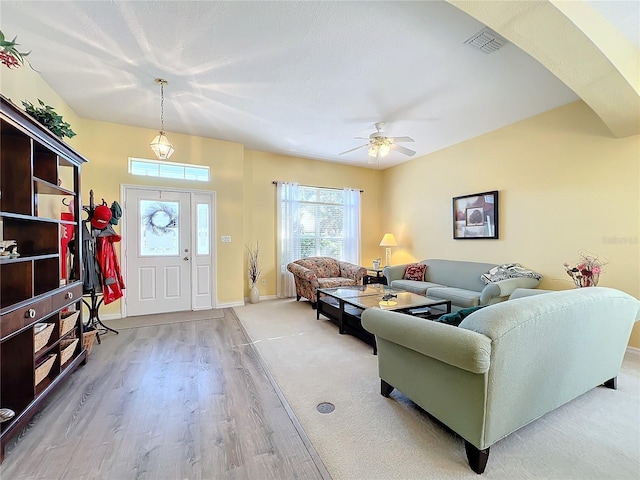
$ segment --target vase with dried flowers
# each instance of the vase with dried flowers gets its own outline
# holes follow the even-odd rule
[[[249,298],[251,303],[258,303],[259,299],[259,291],[257,286],[257,282],[261,274],[261,270],[259,262],[259,242],[256,242],[255,248],[247,246],[248,264],[248,274],[251,285]]]
[[[598,256],[586,253],[579,253],[580,260],[576,265],[572,266],[567,262],[563,263],[567,273],[572,279],[577,288],[585,287],[597,286],[601,272],[602,274],[602,268],[607,262],[599,258]]]

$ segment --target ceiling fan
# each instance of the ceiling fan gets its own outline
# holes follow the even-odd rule
[[[409,156],[413,156],[416,152],[397,143],[414,142],[412,138],[407,136],[399,137],[388,137],[382,129],[386,123],[379,122],[374,125],[377,131],[371,134],[368,138],[362,137],[353,137],[359,139],[368,140],[368,143],[340,153],[340,155],[346,154],[361,148],[367,147],[370,159],[370,163],[389,154],[390,150],[392,149]]]

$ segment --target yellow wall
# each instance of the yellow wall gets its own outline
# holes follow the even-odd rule
[[[63,140],[74,148],[76,147],[75,141],[81,133],[82,128],[78,116],[40,76],[37,72],[32,69],[25,63],[25,66],[18,69],[8,69],[3,66],[0,69],[0,93],[22,109],[22,101],[27,100],[38,107],[38,98],[53,107],[57,114],[62,115],[63,119],[71,125],[71,128],[78,136]]]
[[[216,190],[217,208],[216,242],[218,269],[217,301],[220,306],[241,303],[248,292],[245,245],[261,242],[263,276],[268,285],[259,287],[262,296],[275,295],[275,187],[272,180],[295,181],[304,184],[363,189],[362,265],[370,265],[372,259],[385,256],[378,244],[384,232],[394,232],[399,243],[391,260],[396,264],[426,258],[447,258],[501,263],[516,261],[544,275],[541,288],[560,289],[573,287],[561,264],[578,260],[578,250],[587,250],[609,260],[599,285],[615,287],[640,298],[640,137],[613,139],[605,126],[583,102],[577,102],[381,172],[367,169],[245,150],[241,144],[168,133],[177,151],[171,160],[212,166],[212,181],[206,185],[129,176],[127,172],[127,156],[150,157],[149,141],[157,132],[151,130],[80,119],[37,74],[26,68],[17,70],[0,69],[1,92],[19,105],[21,99],[43,99],[65,117],[79,135],[67,141],[91,161],[82,170],[83,201],[87,202],[89,188],[109,202],[120,197],[120,184],[157,185]],[[451,197],[489,190],[500,190],[500,240],[452,240]],[[629,345],[640,347],[640,327],[636,325]],[[233,243],[219,243],[220,235],[232,235]],[[120,312],[117,301],[106,312]]]
[[[183,135],[167,132],[176,152],[170,160],[179,162],[210,166],[211,182],[195,182],[135,176],[128,174],[128,157],[153,158],[148,142],[158,133],[152,130],[82,119],[84,134],[77,142],[77,149],[91,161],[82,168],[82,181],[83,203],[87,204],[89,200],[89,190],[93,189],[96,203],[104,199],[109,205],[114,199],[122,203],[121,185],[138,185],[168,188],[216,191],[216,206],[217,294],[217,305],[238,304],[242,302],[243,277],[242,272],[243,238],[244,234],[242,221],[243,199],[243,146],[236,143]],[[232,243],[219,243],[220,235],[231,235]],[[105,307],[105,312],[119,311],[119,305]]]
[[[399,246],[394,249],[393,260],[395,264],[427,258],[445,258],[500,263],[517,262],[544,275],[541,287],[556,290],[574,287],[564,270],[563,262],[577,262],[579,250],[586,250],[609,260],[598,284],[619,289],[640,298],[640,135],[615,140],[601,121],[583,102],[579,101],[384,171],[383,177],[384,193],[383,228],[396,234]],[[452,240],[452,197],[491,190],[499,190],[499,240]],[[636,324],[630,344],[640,348],[640,325]]]

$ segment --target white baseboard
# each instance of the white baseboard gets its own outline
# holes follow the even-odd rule
[[[276,295],[268,295],[266,296],[260,296],[259,299],[260,301],[265,300],[271,300],[276,299],[279,297]],[[244,300],[244,305],[251,303],[249,297],[245,297]],[[233,305],[236,306],[243,306],[241,305]]]
[[[100,320],[105,321],[120,319],[122,318],[122,315],[119,313],[112,313],[108,314],[100,314]]]
[[[244,306],[248,301],[248,297],[245,301],[237,302],[220,303],[215,307],[218,309],[228,308],[239,307]]]
[[[628,346],[626,350],[627,353],[634,355],[639,355],[640,357],[640,348]]]

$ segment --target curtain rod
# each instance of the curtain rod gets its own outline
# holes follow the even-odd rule
[[[301,186],[317,188],[324,188],[341,189],[337,187],[320,187],[312,185],[306,185],[300,184]],[[278,181],[272,181],[272,184],[277,185]],[[366,190],[360,189],[360,193],[364,193],[365,191]],[[279,182],[282,183],[290,183],[288,182]]]

